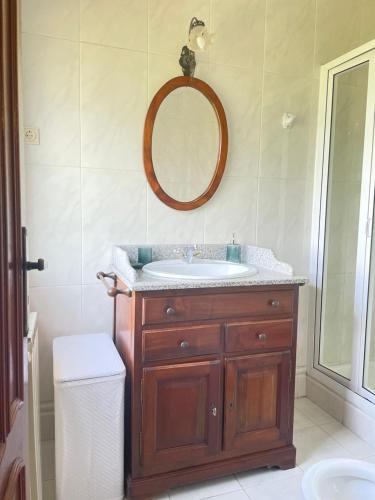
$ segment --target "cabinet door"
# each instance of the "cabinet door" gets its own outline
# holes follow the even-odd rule
[[[291,356],[290,351],[266,354],[252,355],[226,359],[224,445],[225,450],[236,450],[249,452],[270,449],[291,443],[291,427],[290,423],[291,415],[291,391],[290,387],[291,373]]]
[[[153,473],[176,469],[198,463],[218,452],[221,440],[222,403],[221,374],[220,360],[209,361],[147,368],[143,372],[142,423],[141,445],[142,453],[141,459],[145,473]]]

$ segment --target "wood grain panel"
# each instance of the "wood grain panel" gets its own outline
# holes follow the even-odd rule
[[[293,319],[286,320],[262,321],[255,321],[236,323],[228,323],[225,328],[225,350],[228,352],[233,352],[254,351],[270,349],[282,349],[291,347],[293,339]]]
[[[16,458],[12,465],[9,476],[7,485],[4,493],[3,500],[26,500],[25,479],[25,466],[24,462],[22,458]]]
[[[15,498],[24,498],[24,482],[15,477],[13,466],[18,459],[22,460],[25,453],[26,432],[25,428],[26,410],[24,403],[23,344],[24,329],[23,270],[21,235],[20,165],[19,152],[18,74],[18,2],[14,0],[0,0],[0,66],[0,107],[1,121],[0,146],[0,498],[11,495]],[[16,488],[13,495],[13,481]]]
[[[116,343],[127,365],[127,404],[128,414],[126,455],[127,498],[149,498],[170,488],[257,467],[277,465],[285,469],[295,466],[295,449],[292,444],[293,405],[297,314],[298,308],[298,285],[267,286],[153,291],[134,291],[131,298],[119,295],[116,300]],[[176,342],[175,331],[196,333],[197,351],[174,361],[167,357],[171,354],[168,339],[173,338]],[[270,341],[260,351],[248,344],[251,324],[271,327]],[[227,337],[227,341],[234,341],[235,351],[225,351],[224,341],[225,325],[231,325],[237,340]],[[202,354],[205,345],[213,347],[216,327],[221,327],[219,352]],[[210,401],[218,400],[217,417],[207,417],[206,411],[210,409]],[[165,307],[176,307],[175,314],[166,314]],[[286,349],[277,343],[283,338],[288,345]],[[157,331],[160,338],[144,335]],[[291,325],[292,331],[291,344],[287,325]],[[246,324],[245,331],[235,326]],[[231,401],[235,415],[231,417]],[[147,358],[147,351],[155,359]]]
[[[251,291],[242,293],[228,293],[207,295],[205,296],[199,295],[168,297],[147,297],[143,299],[143,310],[142,323],[145,325],[151,324],[226,318],[254,315],[259,316],[266,315],[270,316],[285,315],[291,315],[293,311],[293,291]]]
[[[250,355],[226,360],[226,372],[225,387],[226,399],[225,410],[224,443],[225,449],[242,449],[255,451],[273,448],[287,444],[289,415],[289,385],[291,370],[291,357],[289,351],[268,354]]]
[[[221,430],[220,426],[222,398],[220,360],[191,363],[179,365],[171,365],[144,369],[143,396],[143,410],[142,421],[148,424],[143,426],[142,453],[142,459],[145,471],[155,473],[174,469],[179,467],[192,465],[217,452],[219,448]]]
[[[143,332],[143,357],[144,361],[150,361],[171,359],[188,357],[190,356],[219,353],[222,347],[221,334],[221,325],[203,325],[201,326],[185,327],[165,328],[161,330],[149,330]]]

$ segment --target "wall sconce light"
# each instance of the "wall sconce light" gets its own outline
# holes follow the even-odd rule
[[[193,77],[194,75],[196,65],[195,52],[204,52],[212,43],[213,34],[210,34],[207,29],[204,22],[194,17],[190,22],[188,42],[187,45],[184,45],[181,52],[179,63],[182,68],[184,76],[188,76]]]
[[[291,129],[296,119],[296,115],[295,115],[291,113],[287,112],[283,114],[281,123],[283,128],[286,129]]]

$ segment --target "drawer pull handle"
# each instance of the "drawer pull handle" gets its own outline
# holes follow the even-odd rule
[[[212,403],[210,407],[210,412],[212,416],[216,417],[217,415],[217,409],[214,403]]]
[[[172,307],[168,307],[166,310],[167,317],[168,316],[174,316],[176,313],[175,309]]]
[[[186,349],[190,347],[190,345],[188,341],[182,341],[180,344],[181,349]]]
[[[270,305],[275,308],[279,307],[280,303],[280,301],[278,300],[271,300]]]
[[[265,333],[259,333],[258,335],[257,333],[257,338],[261,341],[265,341],[267,338],[267,334]]]

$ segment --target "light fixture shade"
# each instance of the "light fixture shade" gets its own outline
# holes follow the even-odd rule
[[[202,52],[206,50],[212,44],[212,40],[213,34],[210,34],[205,26],[197,25],[190,30],[189,36],[188,45],[187,43],[189,49],[195,52]]]

